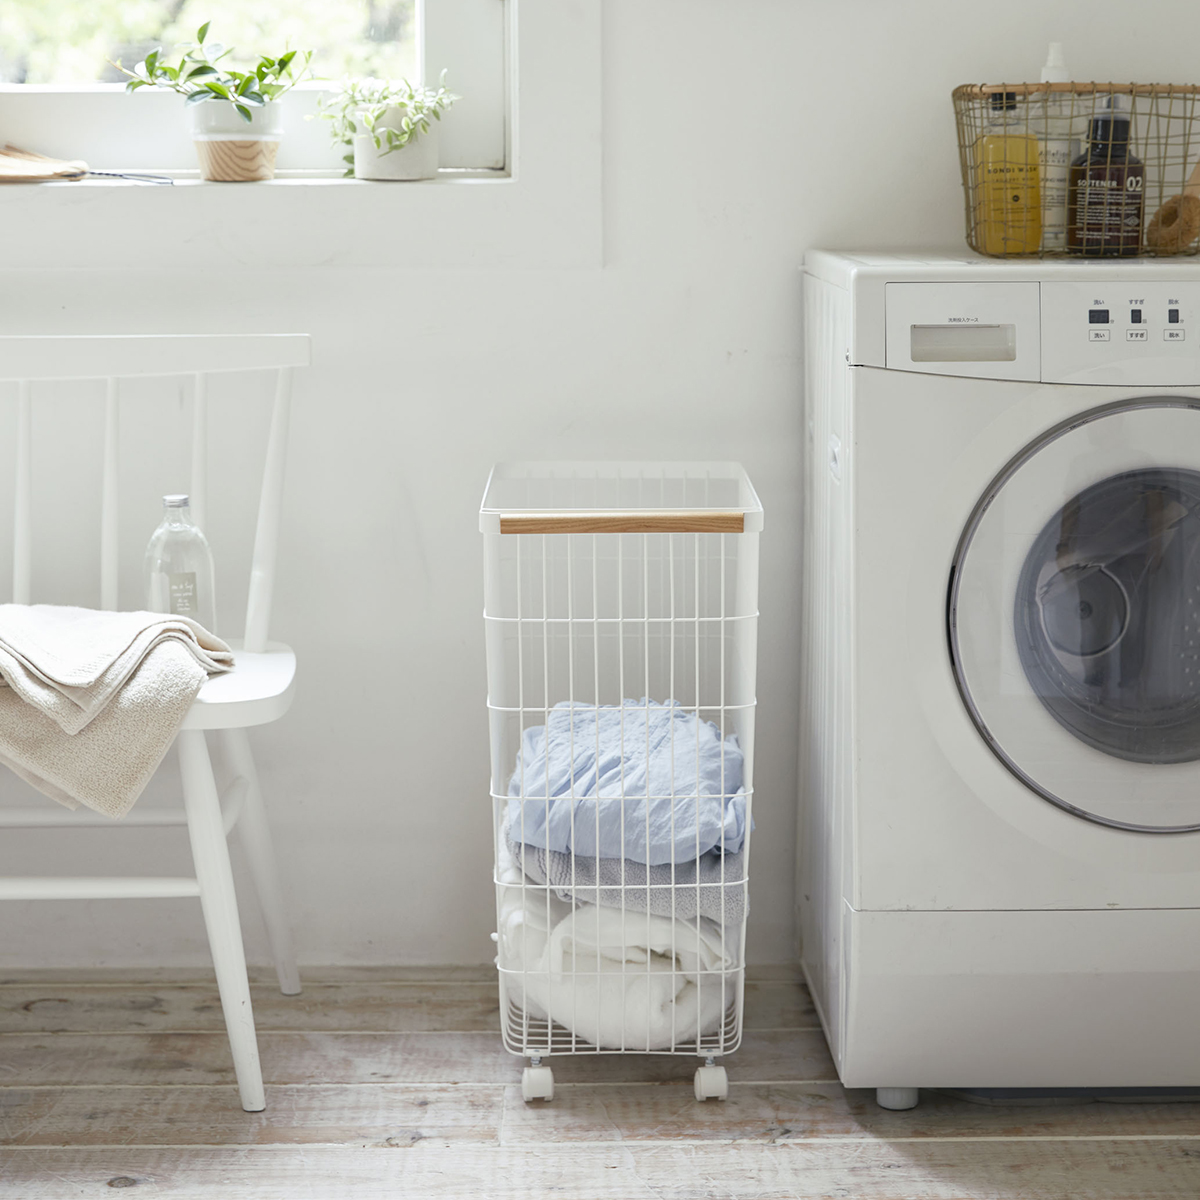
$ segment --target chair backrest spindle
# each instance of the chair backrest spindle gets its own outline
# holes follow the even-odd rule
[[[22,378],[19,382],[17,435],[16,442],[13,557],[13,603],[30,604],[32,553],[32,483],[31,460],[31,381]]]
[[[259,507],[249,585],[244,646],[247,651],[260,652],[266,649],[282,508],[293,371],[292,367],[283,367],[278,373]]]
[[[32,544],[32,460],[31,387],[33,381],[106,380],[100,532],[100,607],[108,610],[118,608],[118,502],[120,466],[119,439],[119,380],[126,377],[169,376],[194,378],[190,495],[194,520],[203,529],[207,516],[208,420],[208,377],[212,374],[272,369],[278,373],[257,520],[247,607],[245,649],[258,652],[266,648],[282,507],[293,367],[310,365],[310,338],[306,335],[219,335],[0,336],[0,379],[18,382],[18,410],[14,480],[13,601],[31,604]]]
[[[117,378],[109,377],[106,382],[103,476],[102,481],[100,556],[100,609],[115,611],[118,607],[119,521],[119,383]]]

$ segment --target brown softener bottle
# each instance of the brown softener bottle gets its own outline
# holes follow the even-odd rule
[[[1092,117],[1089,124],[1087,149],[1071,164],[1069,180],[1067,252],[1089,256],[1136,255],[1140,250],[1144,197],[1144,165],[1129,150],[1131,117],[1122,109],[1119,95],[1110,95],[1103,110]]]

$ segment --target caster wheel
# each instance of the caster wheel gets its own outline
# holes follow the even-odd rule
[[[554,1085],[552,1069],[546,1066],[531,1066],[524,1069],[522,1076],[522,1091],[524,1102],[530,1102],[538,1099],[549,1101],[553,1099],[554,1091]]]
[[[919,1101],[919,1089],[913,1088],[876,1088],[876,1094],[877,1104],[884,1109],[900,1111],[915,1108]]]
[[[702,1101],[709,1099],[726,1100],[728,1095],[728,1082],[726,1070],[721,1066],[701,1066],[696,1070],[694,1080],[694,1088],[696,1099]]]

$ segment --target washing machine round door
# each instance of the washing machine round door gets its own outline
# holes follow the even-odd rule
[[[1172,832],[1200,829],[1200,400],[1156,398],[1109,405],[1063,424],[1029,446],[995,479],[976,508],[957,549],[949,596],[949,638],[959,689],[973,720],[994,752],[1017,777],[1048,800],[1088,820],[1139,831]]]

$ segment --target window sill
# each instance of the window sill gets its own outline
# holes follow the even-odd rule
[[[508,183],[514,178],[508,170],[453,168],[440,170],[436,178],[410,181],[363,180],[345,176],[341,171],[322,169],[296,169],[278,170],[272,180],[235,185],[239,187],[266,187],[305,184],[327,185],[332,184],[354,187],[373,186],[395,187],[452,186],[459,184]],[[96,174],[77,180],[56,180],[37,183],[4,185],[16,188],[59,188],[74,189],[94,187],[166,187],[165,183],[143,179],[114,177],[120,174],[161,176],[175,186],[199,185],[224,188],[229,184],[203,180],[198,170],[172,170],[143,167],[115,168],[115,174]]]
[[[281,171],[275,181],[240,185],[203,183],[193,171],[172,172],[175,187],[97,177],[73,182],[0,185],[0,224],[22,236],[7,239],[0,269],[125,269],[140,263],[209,270],[314,267],[594,267],[602,265],[601,125],[601,0],[510,0],[520,6],[513,48],[512,172],[444,170],[436,180],[405,184],[351,180],[334,171]]]

